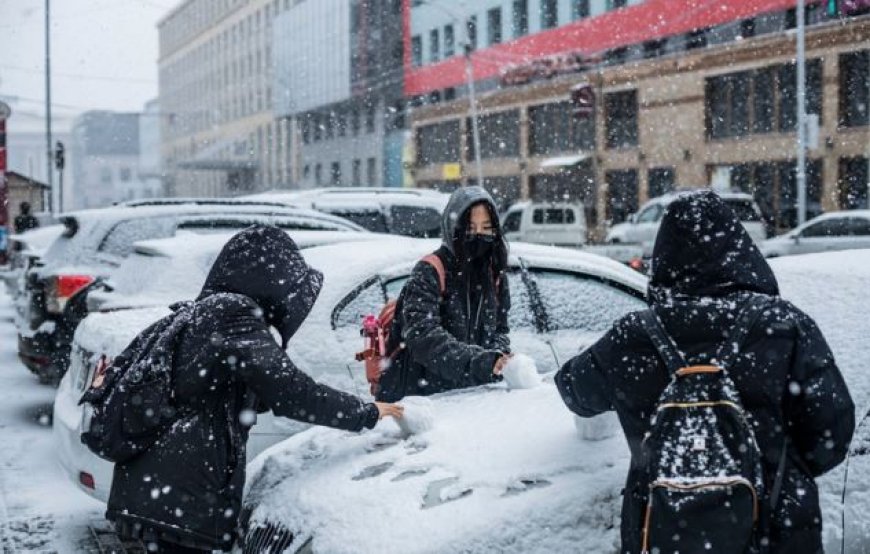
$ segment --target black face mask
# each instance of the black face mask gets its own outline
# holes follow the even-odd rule
[[[487,257],[491,254],[496,237],[494,235],[482,234],[469,234],[465,236],[464,247],[466,257],[470,260],[479,260]]]

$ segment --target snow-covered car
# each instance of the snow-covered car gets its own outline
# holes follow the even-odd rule
[[[651,199],[626,221],[612,226],[606,235],[605,242],[610,243],[635,243],[641,245],[644,257],[651,257],[661,220],[667,208],[677,197],[680,192],[675,192]],[[745,193],[731,192],[719,192],[719,196],[735,213],[751,237],[758,245],[767,238],[767,234],[761,211],[751,195]]]
[[[353,187],[335,187],[315,189],[298,192],[272,191],[254,195],[247,198],[279,202],[313,209],[345,218],[354,222],[373,232],[385,233],[422,238],[434,238],[440,236],[441,215],[450,196],[434,190],[378,187],[365,188]]]
[[[583,246],[587,241],[587,227],[584,207],[582,203],[555,202],[551,203],[525,202],[518,202],[510,207],[502,216],[502,225],[506,238],[511,241],[519,241],[560,246]]]
[[[0,272],[0,276],[4,282],[8,293],[14,302],[24,294],[24,277],[26,270],[36,264],[55,240],[60,236],[64,228],[62,225],[51,225],[44,227],[36,228],[20,234],[9,235],[9,260],[7,266]]]
[[[502,383],[431,397],[432,428],[422,434],[406,436],[392,420],[361,436],[319,427],[300,433],[262,453],[250,466],[243,521],[247,527],[245,552],[465,552],[618,552],[621,496],[629,463],[629,451],[613,414],[578,421],[565,407],[549,374],[536,389],[510,390]],[[870,280],[870,250],[852,253],[824,254],[775,260],[773,265],[785,296],[816,319],[829,341],[857,405],[866,411],[870,393],[870,375],[866,370],[870,346],[867,336],[867,284]],[[870,552],[870,520],[866,517],[870,492],[870,431],[866,422],[854,444],[846,502],[846,552]],[[826,551],[839,552],[844,466],[818,480],[824,513]]]
[[[173,236],[178,230],[193,230],[206,233],[227,229],[240,229],[255,223],[275,224],[283,228],[356,232],[365,232],[362,228],[346,220],[315,211],[262,201],[248,201],[202,200],[177,202],[152,200],[140,204],[77,212],[60,216],[65,229],[37,264],[27,272],[25,292],[18,319],[18,349],[21,361],[44,382],[52,382],[58,379],[68,364],[69,344],[81,315],[68,307],[75,295],[95,280],[109,275],[131,251],[133,243],[138,240]]]
[[[763,254],[768,257],[815,253],[819,252],[870,248],[870,210],[853,210],[847,211],[830,212],[811,219],[802,225],[780,236],[766,240],[760,247]]]
[[[115,292],[100,294],[98,311],[89,314],[78,327],[73,342],[70,369],[62,380],[54,404],[54,431],[61,464],[70,478],[89,494],[104,501],[108,496],[112,465],[94,456],[80,442],[83,412],[78,403],[96,368],[121,352],[137,333],[168,312],[169,303],[197,296],[211,264],[223,243],[199,239],[196,244],[178,238],[141,242],[142,257],[163,252],[135,267],[122,268],[113,275]],[[641,305],[647,281],[635,271],[610,260],[569,250],[533,245],[513,244],[508,278],[512,300],[510,318],[512,346],[537,358],[539,371],[551,372],[623,313]],[[314,378],[343,390],[362,395],[369,393],[362,364],[355,362],[354,355],[364,347],[359,331],[364,316],[378,312],[387,300],[397,295],[417,261],[437,247],[438,241],[381,235],[371,241],[334,244],[309,248],[303,254],[309,264],[325,273],[324,287],[309,317],[288,345],[289,357]],[[301,424],[267,414],[260,416],[249,438],[250,457],[302,428]],[[159,281],[148,277],[159,274]]]

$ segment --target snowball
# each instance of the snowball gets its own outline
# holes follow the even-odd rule
[[[431,402],[428,398],[422,397],[410,396],[402,399],[399,403],[404,409],[404,414],[402,418],[395,419],[404,435],[408,436],[422,433],[434,428],[434,415]]]
[[[578,416],[574,416],[574,421],[578,434],[581,439],[589,441],[598,441],[607,439],[616,435],[620,429],[620,424],[615,412],[608,412],[589,418],[582,418]]]
[[[529,356],[522,354],[515,354],[508,362],[505,366],[502,373],[509,389],[528,389],[537,387],[541,382],[534,360]]]

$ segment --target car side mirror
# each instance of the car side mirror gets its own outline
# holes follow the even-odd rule
[[[792,236],[792,239],[795,245],[801,244],[800,243],[800,235],[801,234],[797,233]]]

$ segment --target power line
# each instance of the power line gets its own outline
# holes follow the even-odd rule
[[[151,80],[125,77],[115,77],[104,75],[84,74],[60,72],[52,72],[52,76],[64,77],[78,79],[100,81],[129,83],[130,84],[143,84],[156,85],[156,79]],[[8,65],[0,65],[0,69],[39,74],[43,74],[45,70],[20,66]]]

